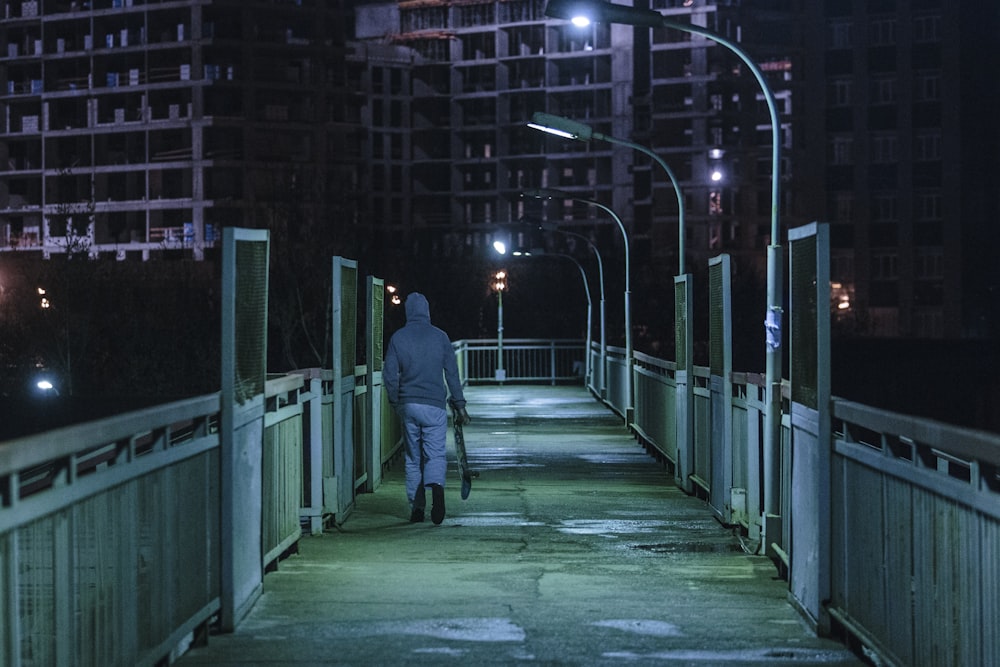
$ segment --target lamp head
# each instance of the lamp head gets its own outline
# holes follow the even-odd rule
[[[585,124],[569,119],[542,112],[535,112],[532,116],[532,121],[528,123],[529,127],[565,138],[583,141],[590,141],[594,133],[594,129]]]
[[[576,25],[587,25],[584,21],[608,23],[617,23],[642,27],[660,27],[664,25],[662,15],[655,11],[614,4],[597,0],[548,0],[545,11],[546,15],[553,18],[558,18],[572,21]]]

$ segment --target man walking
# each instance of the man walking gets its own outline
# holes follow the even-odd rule
[[[411,507],[410,522],[423,522],[426,507],[425,487],[430,487],[432,494],[431,520],[437,525],[443,521],[445,514],[444,489],[447,465],[446,452],[448,392],[455,412],[455,419],[464,424],[470,421],[451,342],[446,333],[431,323],[428,301],[421,293],[408,294],[405,304],[406,324],[391,337],[383,366],[383,381],[390,403],[402,419],[404,429],[406,494]]]

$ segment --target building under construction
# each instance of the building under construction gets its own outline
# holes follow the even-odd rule
[[[363,144],[359,79],[345,51],[349,28],[339,2],[297,1],[245,2],[221,0],[198,2],[157,2],[138,0],[34,0],[5,3],[0,24],[0,79],[5,87],[0,96],[0,171],[0,250],[17,252],[111,254],[119,258],[167,255],[199,258],[218,241],[223,225],[267,226],[320,219],[334,208],[349,220]]]

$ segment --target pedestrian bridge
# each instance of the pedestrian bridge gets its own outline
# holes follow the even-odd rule
[[[234,632],[211,637],[206,646],[194,648],[179,661],[180,665],[355,664],[616,664],[632,662],[853,665],[861,663],[842,643],[814,636],[787,601],[787,588],[772,563],[741,535],[719,524],[702,501],[676,488],[666,467],[629,435],[621,420],[580,386],[475,386],[466,391],[474,422],[465,428],[470,462],[480,473],[467,502],[459,499],[457,470],[452,460],[446,492],[447,516],[442,526],[409,523],[401,461],[390,466],[377,492],[359,496],[351,516],[339,528],[299,540],[298,553],[281,561],[264,579],[263,594]]]
[[[882,665],[1000,665],[1000,436],[873,408],[830,395],[828,233],[823,225],[790,231],[789,312],[767,314],[768,366],[763,376],[732,368],[731,273],[726,255],[710,261],[708,367],[693,364],[690,275],[675,281],[676,361],[611,346],[599,342],[498,340],[455,342],[455,352],[470,401],[469,458],[483,473],[466,503],[451,490],[446,523],[411,525],[401,485],[399,424],[380,385],[384,285],[371,275],[361,300],[356,261],[333,258],[331,368],[267,373],[267,231],[225,228],[222,258],[221,391],[0,443],[0,666],[204,664],[397,664],[455,660],[498,663],[603,664],[636,661],[692,664],[850,664],[865,656]],[[785,329],[790,363],[787,377],[780,370]]]

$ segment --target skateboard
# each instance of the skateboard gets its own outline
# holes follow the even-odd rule
[[[479,473],[471,470],[468,463],[464,437],[463,425],[453,415],[454,437],[458,467],[461,478],[461,499],[464,500],[468,498],[471,491],[472,479],[478,477]]]

